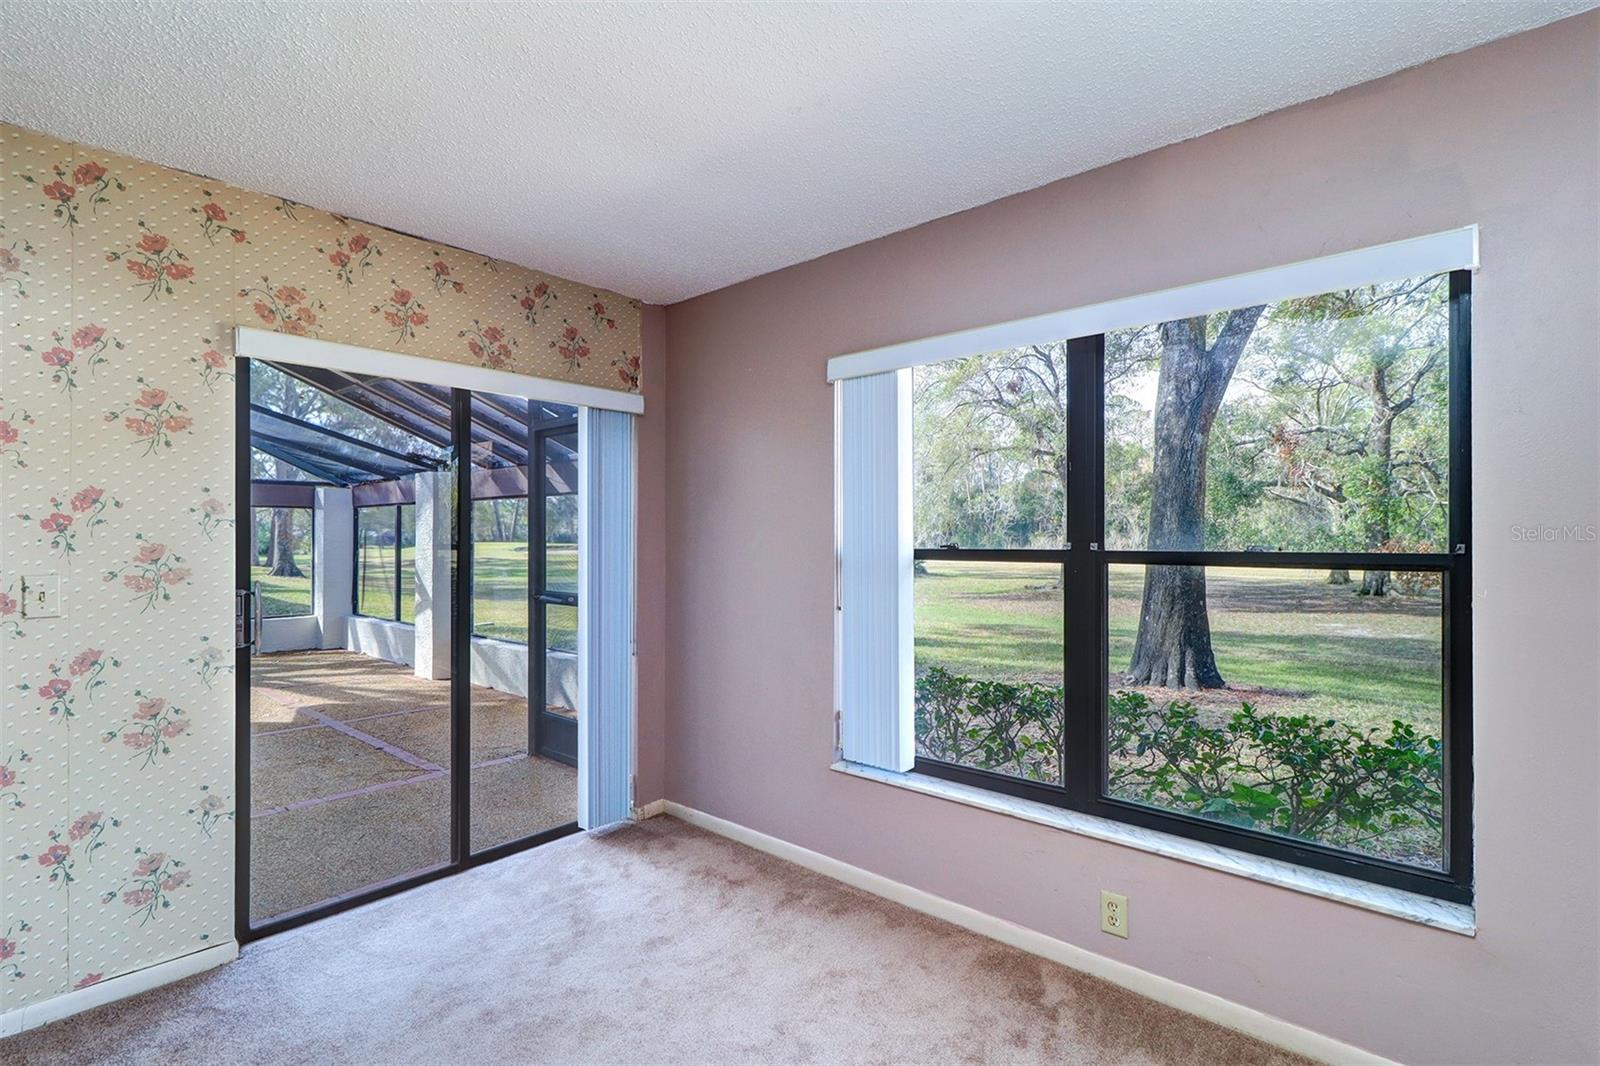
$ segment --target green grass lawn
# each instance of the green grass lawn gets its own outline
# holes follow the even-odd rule
[[[252,567],[252,583],[259,583],[261,590],[261,607],[264,617],[279,617],[310,614],[312,609],[312,582],[310,562],[308,558],[299,563],[305,576],[300,578],[274,577],[269,574],[267,566]]]
[[[529,632],[528,609],[529,560],[526,545],[519,541],[496,542],[482,541],[474,543],[473,629],[477,635],[525,643]],[[358,590],[362,613],[383,617],[394,617],[393,547],[370,546],[368,564],[360,573],[365,586]],[[550,544],[547,556],[547,585],[553,589],[575,590],[577,582],[577,548],[570,544]],[[576,649],[576,608],[547,606],[547,639],[550,648]],[[401,620],[414,621],[414,547],[401,548]]]
[[[1374,600],[1357,596],[1352,585],[1327,586],[1325,572],[1258,568],[1212,569],[1207,573],[1209,616],[1218,668],[1233,690],[1181,695],[1204,707],[1235,708],[1242,699],[1276,714],[1321,714],[1364,728],[1399,718],[1436,737],[1440,734],[1441,680],[1441,627],[1439,593]],[[928,561],[926,575],[915,579],[917,669],[937,665],[975,677],[1033,680],[1058,685],[1062,682],[1062,600],[1057,567],[1049,564],[993,564]],[[1141,566],[1117,566],[1110,573],[1109,684],[1118,689],[1135,641],[1144,572]],[[1178,698],[1181,694],[1151,692],[1152,697]]]
[[[520,642],[528,640],[528,554],[524,542],[479,542],[475,543],[474,632],[479,635]],[[312,583],[309,558],[299,562],[307,576],[300,578],[272,577],[265,566],[252,568],[252,580],[261,584],[263,613],[267,618],[310,614],[312,607]],[[361,612],[377,617],[394,618],[394,547],[369,545],[367,563],[357,575],[365,584],[358,590]],[[550,544],[547,556],[547,586],[554,590],[569,591],[577,589],[577,548],[571,544]],[[577,610],[570,606],[546,605],[548,647],[563,650],[576,650]],[[400,549],[401,621],[414,622],[414,547]]]
[[[480,542],[475,543],[474,598],[474,632],[480,635],[526,643],[529,630],[528,609],[529,558],[524,542]],[[547,588],[564,591],[577,588],[577,548],[570,544],[550,544],[547,553]],[[577,612],[575,608],[552,605],[546,607],[547,647],[568,650],[576,649]]]

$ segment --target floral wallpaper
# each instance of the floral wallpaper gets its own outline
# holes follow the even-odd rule
[[[207,486],[230,483],[234,441],[232,327],[241,324],[628,391],[639,388],[639,306],[624,297],[206,179],[0,123],[0,1013],[232,939],[233,899],[232,501]],[[61,616],[32,618],[21,601],[24,575],[59,574]]]

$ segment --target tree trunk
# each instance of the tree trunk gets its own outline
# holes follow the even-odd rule
[[[1367,570],[1364,574],[1362,583],[1358,595],[1381,597],[1388,594],[1388,587],[1391,575],[1389,571],[1375,570]]]
[[[1209,628],[1204,568],[1195,566],[1147,566],[1139,632],[1130,672],[1133,683],[1170,688],[1202,689],[1223,687],[1224,681],[1215,663]]]
[[[1230,312],[1214,344],[1206,346],[1207,322],[1205,316],[1165,323],[1161,327],[1162,352],[1156,400],[1149,549],[1192,552],[1204,548],[1207,449],[1212,425],[1239,358],[1263,308],[1257,307]],[[1211,648],[1204,568],[1188,566],[1147,566],[1138,631],[1128,673],[1129,684],[1198,689],[1224,685]]]
[[[272,516],[272,556],[270,574],[276,577],[303,578],[304,574],[298,566],[294,557],[293,530],[292,516],[288,509],[274,508]]]
[[[1346,569],[1332,569],[1329,574],[1326,583],[1330,585],[1347,585],[1351,583],[1350,572]]]

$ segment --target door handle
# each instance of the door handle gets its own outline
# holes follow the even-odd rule
[[[262,649],[263,620],[264,616],[261,605],[261,584],[258,580],[252,587],[251,596],[253,625],[251,645],[253,653],[259,654]]]
[[[236,649],[254,648],[255,644],[253,633],[253,619],[250,613],[253,595],[251,590],[235,589],[235,643]]]

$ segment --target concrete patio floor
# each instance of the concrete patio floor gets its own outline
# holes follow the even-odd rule
[[[278,917],[449,861],[451,731],[448,681],[417,678],[409,667],[346,650],[265,654],[252,661],[251,722],[251,921]],[[471,839],[474,852],[569,823],[576,819],[576,770],[551,759],[527,755],[527,700],[481,686],[471,687]]]

